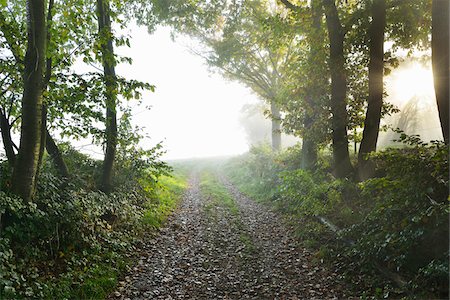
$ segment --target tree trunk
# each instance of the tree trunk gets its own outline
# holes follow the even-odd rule
[[[272,137],[271,135],[272,141],[272,150],[276,152],[281,150],[281,117],[280,110],[277,104],[273,101],[271,101],[272,129]]]
[[[104,74],[106,89],[106,145],[100,189],[108,194],[112,188],[112,179],[113,167],[116,153],[117,139],[117,122],[116,118],[117,86],[117,81],[115,71],[115,61],[113,47],[113,43],[111,26],[109,0],[97,0],[98,25],[102,56],[102,62],[104,70]]]
[[[353,170],[350,160],[348,146],[348,140],[347,131],[348,119],[346,107],[346,94],[347,84],[345,72],[345,62],[343,42],[344,42],[344,30],[340,21],[334,0],[323,0],[323,4],[325,12],[330,46],[330,57],[329,66],[331,74],[331,101],[332,123],[332,138],[333,160],[333,167],[335,176],[339,178],[343,178],[350,175]]]
[[[317,144],[311,132],[312,128],[317,117],[317,108],[320,104],[314,102],[319,100],[324,91],[321,85],[321,72],[314,68],[310,67],[308,77],[310,78],[311,82],[307,92],[305,114],[303,122],[305,131],[303,135],[301,164],[299,168],[306,170],[313,170],[317,163]],[[320,1],[316,0],[311,0],[310,4],[312,21],[312,28],[311,32],[308,36],[310,47],[308,58],[308,63],[312,66],[318,66],[321,64],[320,60],[322,48],[319,42],[322,38],[321,33],[321,25],[322,11]]]
[[[300,168],[306,170],[312,170],[316,167],[317,163],[317,146],[314,140],[307,135],[303,137],[302,148],[302,152],[301,163]]]
[[[35,188],[36,184],[41,136],[43,76],[46,52],[45,0],[27,0],[27,38],[28,42],[25,59],[25,68],[23,77],[24,85],[21,114],[22,118],[20,144],[12,179],[12,188],[13,192],[19,195],[26,201],[31,201],[34,195]]]
[[[0,110],[0,127],[4,148],[8,162],[11,168],[13,168],[15,163],[16,155],[14,151],[13,143],[11,135],[11,126],[8,119],[6,115],[3,111]]]
[[[58,172],[63,179],[68,178],[70,177],[69,171],[60,151],[57,145],[47,129],[46,130],[46,149],[48,153],[52,159],[55,166]]]
[[[42,130],[42,145],[40,151],[40,159],[41,161],[44,152],[44,148],[46,149],[52,160],[60,176],[64,179],[69,177],[69,172],[67,166],[64,161],[59,149],[54,140],[50,134],[47,127],[47,109],[45,105],[43,105]],[[51,31],[49,26],[52,23],[53,13],[54,0],[49,0],[47,16],[47,44],[49,44],[51,40]],[[52,58],[51,56],[46,59],[46,65],[43,89],[47,89],[49,84],[52,72]]]
[[[41,120],[40,139],[39,156],[38,160],[38,164],[37,168],[36,177],[39,178],[42,163],[46,144],[46,137],[47,117],[47,110],[45,105],[42,105],[41,116]]]
[[[358,171],[360,180],[365,180],[373,176],[375,170],[372,162],[367,159],[367,155],[371,152],[375,151],[378,138],[383,98],[383,81],[384,59],[384,37],[386,22],[386,9],[385,0],[374,0],[372,6],[372,22],[369,29],[369,49],[370,53],[369,70],[369,88],[368,105],[366,114],[362,139],[358,155]]]
[[[432,5],[432,64],[436,99],[438,108],[441,127],[445,143],[449,144],[449,86],[449,50],[449,8],[449,0],[433,0]]]

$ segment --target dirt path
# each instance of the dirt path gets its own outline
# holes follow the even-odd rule
[[[228,207],[213,197],[205,197],[200,190],[198,178],[194,176],[190,182],[190,186],[179,209],[166,224],[159,235],[146,245],[145,253],[131,274],[121,281],[116,292],[111,295],[109,299],[301,299],[335,299],[348,298],[337,283],[336,275],[312,263],[312,255],[295,240],[291,231],[276,214],[246,198],[224,179],[219,179],[231,195],[232,202]]]

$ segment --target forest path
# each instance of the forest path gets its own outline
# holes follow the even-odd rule
[[[146,243],[144,253],[138,264],[128,276],[120,282],[117,291],[110,295],[110,299],[336,299],[347,298],[338,282],[337,276],[320,265],[313,263],[313,255],[304,248],[293,236],[293,232],[277,214],[243,196],[237,189],[224,178],[213,176],[212,181],[201,182],[197,174],[190,179],[189,187],[184,196],[179,208],[168,221],[158,236]]]

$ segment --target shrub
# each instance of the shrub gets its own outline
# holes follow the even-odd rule
[[[19,198],[4,191],[0,191],[0,213],[3,218],[0,236],[0,298],[44,298],[53,299],[76,298],[104,298],[115,285],[118,274],[124,270],[130,252],[133,253],[134,241],[146,227],[143,218],[149,214],[149,208],[154,207],[166,213],[159,217],[161,222],[175,202],[160,198],[162,186],[158,181],[162,174],[167,174],[171,169],[164,163],[159,161],[159,147],[146,151],[135,149],[119,156],[116,168],[115,190],[107,195],[97,190],[94,178],[98,174],[100,163],[78,152],[66,145],[62,147],[69,167],[73,172],[70,181],[60,179],[48,160],[44,160],[43,166],[40,172],[36,196],[33,202],[25,203]],[[7,184],[1,183],[7,189]]]
[[[417,285],[420,277],[431,290],[448,290],[448,239],[449,235],[448,218],[449,209],[447,200],[448,196],[448,147],[441,142],[423,143],[417,138],[403,136],[403,140],[411,147],[399,149],[389,149],[373,156],[381,177],[368,180],[360,184],[362,196],[366,201],[373,203],[373,209],[367,214],[362,222],[351,227],[347,232],[348,236],[356,241],[355,247],[350,252],[362,262],[368,262],[374,259],[384,262],[389,268],[415,278],[412,283]]]

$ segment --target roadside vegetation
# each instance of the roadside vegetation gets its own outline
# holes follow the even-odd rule
[[[0,213],[8,212],[8,223],[2,228],[0,244],[0,299],[38,298],[43,299],[101,299],[106,297],[116,285],[119,276],[130,267],[139,248],[139,242],[154,229],[160,227],[178,202],[186,186],[186,175],[178,170],[169,176],[170,167],[156,160],[157,156],[148,157],[145,161],[141,158],[130,158],[118,161],[114,184],[114,192],[107,194],[92,188],[92,183],[96,180],[91,176],[100,170],[101,163],[66,146],[63,153],[68,165],[78,165],[72,176],[73,180],[69,183],[59,179],[49,160],[45,156],[35,199],[32,203],[23,203],[19,197],[1,191]],[[1,184],[5,186],[9,183],[5,179]],[[139,164],[143,168],[135,168]],[[2,167],[7,168],[3,162]]]
[[[250,152],[229,161],[224,169],[229,178],[243,192],[254,199],[272,206],[285,214],[307,246],[315,250],[317,259],[323,259],[337,268],[358,291],[364,290],[364,295],[377,297],[444,298],[448,297],[448,238],[449,234],[448,219],[448,148],[441,142],[423,143],[416,137],[403,136],[405,148],[387,149],[374,154],[372,158],[376,165],[376,177],[360,182],[350,179],[336,179],[330,173],[330,155],[325,151],[321,152],[318,169],[314,172],[298,169],[301,150],[297,146],[278,153],[273,153],[269,146],[254,147]]]

